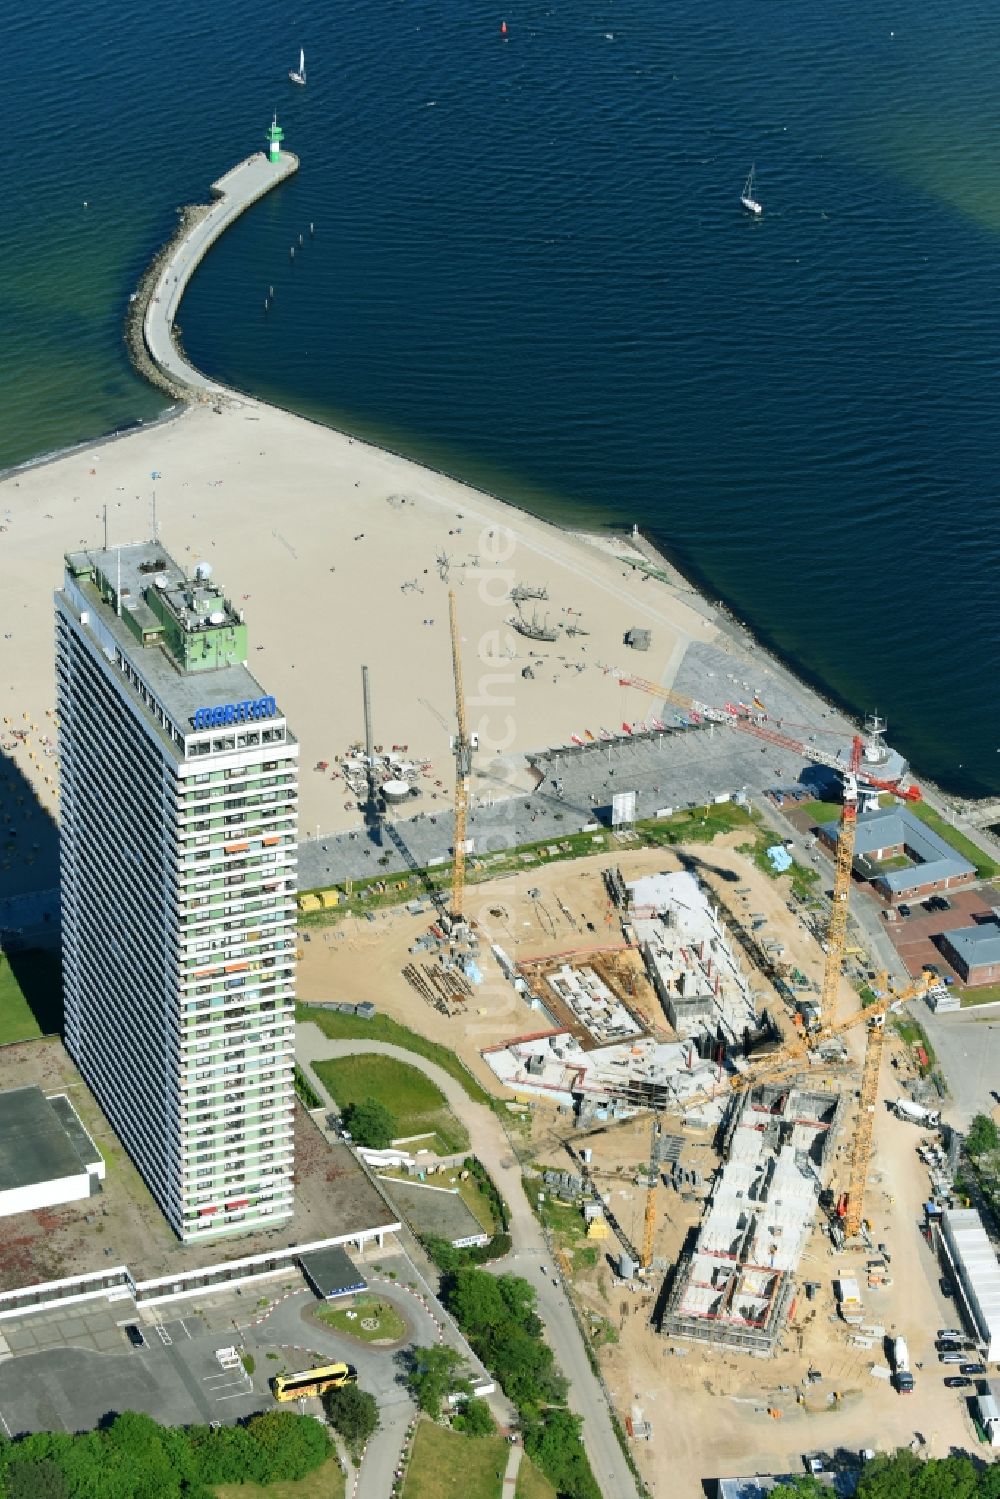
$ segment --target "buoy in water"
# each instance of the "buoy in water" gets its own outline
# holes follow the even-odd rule
[[[314,234],[314,224],[311,220],[309,227],[310,236]]]
[[[500,35],[503,37],[507,37],[508,33],[507,22],[503,20],[500,27]]]
[[[299,245],[302,246],[304,243],[304,237],[301,233],[298,238]]]
[[[295,246],[290,247],[290,258],[294,259],[295,253]]]

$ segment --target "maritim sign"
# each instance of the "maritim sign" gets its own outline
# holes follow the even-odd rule
[[[196,731],[211,728],[269,718],[277,716],[276,700],[272,695],[252,700],[247,700],[209,708],[205,707],[196,710],[193,717],[193,726]]]

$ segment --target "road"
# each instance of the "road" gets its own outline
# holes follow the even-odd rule
[[[315,1086],[319,1083],[311,1066],[316,1060],[375,1052],[419,1068],[440,1088],[450,1107],[468,1131],[473,1150],[491,1176],[508,1205],[513,1252],[499,1269],[513,1269],[535,1288],[538,1310],[559,1367],[570,1378],[569,1408],[582,1417],[584,1442],[598,1484],[608,1499],[638,1499],[636,1485],[615,1436],[603,1390],[591,1370],[585,1346],[541,1230],[525,1194],[518,1165],[499,1119],[483,1106],[473,1103],[459,1083],[435,1064],[417,1054],[387,1043],[331,1040],[309,1022],[296,1028],[296,1057]]]
[[[357,1492],[373,1499],[389,1499],[401,1453],[416,1407],[406,1388],[396,1355],[399,1347],[377,1348],[347,1339],[322,1326],[310,1313],[317,1303],[306,1288],[279,1302],[257,1325],[245,1333],[247,1345],[257,1351],[258,1366],[263,1364],[268,1348],[293,1348],[328,1355],[331,1359],[353,1363],[358,1370],[359,1385],[376,1397],[379,1409],[379,1428],[369,1443],[358,1477]],[[439,1325],[415,1296],[381,1282],[376,1287],[379,1296],[393,1302],[409,1322],[411,1343],[425,1346],[437,1343]]]
[[[251,156],[228,172],[212,186],[217,199],[203,216],[193,221],[188,231],[172,248],[160,271],[144,315],[143,332],[146,346],[153,361],[177,384],[221,395],[229,393],[225,387],[209,380],[192,366],[178,348],[173,337],[173,324],[188,281],[211,246],[246,209],[298,168],[298,160],[292,153],[282,152],[278,161],[272,164],[262,152]]]

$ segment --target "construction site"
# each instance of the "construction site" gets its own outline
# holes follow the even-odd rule
[[[949,1320],[939,1294],[937,1252],[911,1231],[929,1187],[900,1115],[881,1126],[888,1015],[934,986],[931,973],[900,989],[860,966],[849,983],[844,960],[852,955],[848,905],[858,811],[880,793],[918,800],[901,761],[880,742],[881,725],[836,756],[844,792],[829,903],[794,890],[787,871],[797,850],[790,838],[764,874],[740,832],[718,836],[709,848],[638,849],[627,826],[594,834],[592,858],[546,866],[544,849],[522,856],[523,868],[477,887],[473,916],[466,888],[468,786],[475,744],[466,727],[453,597],[451,615],[456,697],[455,828],[450,892],[363,920],[353,915],[311,945],[300,966],[301,993],[328,993],[332,962],[341,988],[451,1048],[479,1081],[512,1101],[511,1143],[526,1168],[541,1221],[643,1471],[652,1484],[666,1457],[692,1480],[706,1472],[703,1432],[710,1430],[716,1471],[738,1471],[746,1451],[783,1472],[805,1446],[907,1442],[915,1418],[945,1444],[968,1438],[960,1408],[940,1410],[940,1392],[921,1379],[909,1401],[900,1402],[881,1345],[900,1325],[922,1355],[935,1322]],[[866,1304],[844,1316],[844,1287],[857,1283]],[[870,987],[865,1010],[856,993],[862,972]],[[749,732],[795,743],[747,721]],[[894,1069],[904,1056],[893,1038]]]
[[[845,1107],[844,1095],[766,1084],[745,1094],[736,1106],[725,1132],[722,1167],[694,1246],[679,1259],[659,1325],[664,1336],[693,1339],[742,1352],[770,1355],[780,1338],[797,1291],[799,1261],[810,1234]]]

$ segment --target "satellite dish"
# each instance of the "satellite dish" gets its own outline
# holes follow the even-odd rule
[[[213,625],[220,625],[224,623],[226,618],[225,612],[221,610],[214,610],[209,617],[209,622]]]
[[[196,565],[195,572],[195,576],[198,581],[206,581],[212,577],[212,565],[206,561],[199,561]]]

